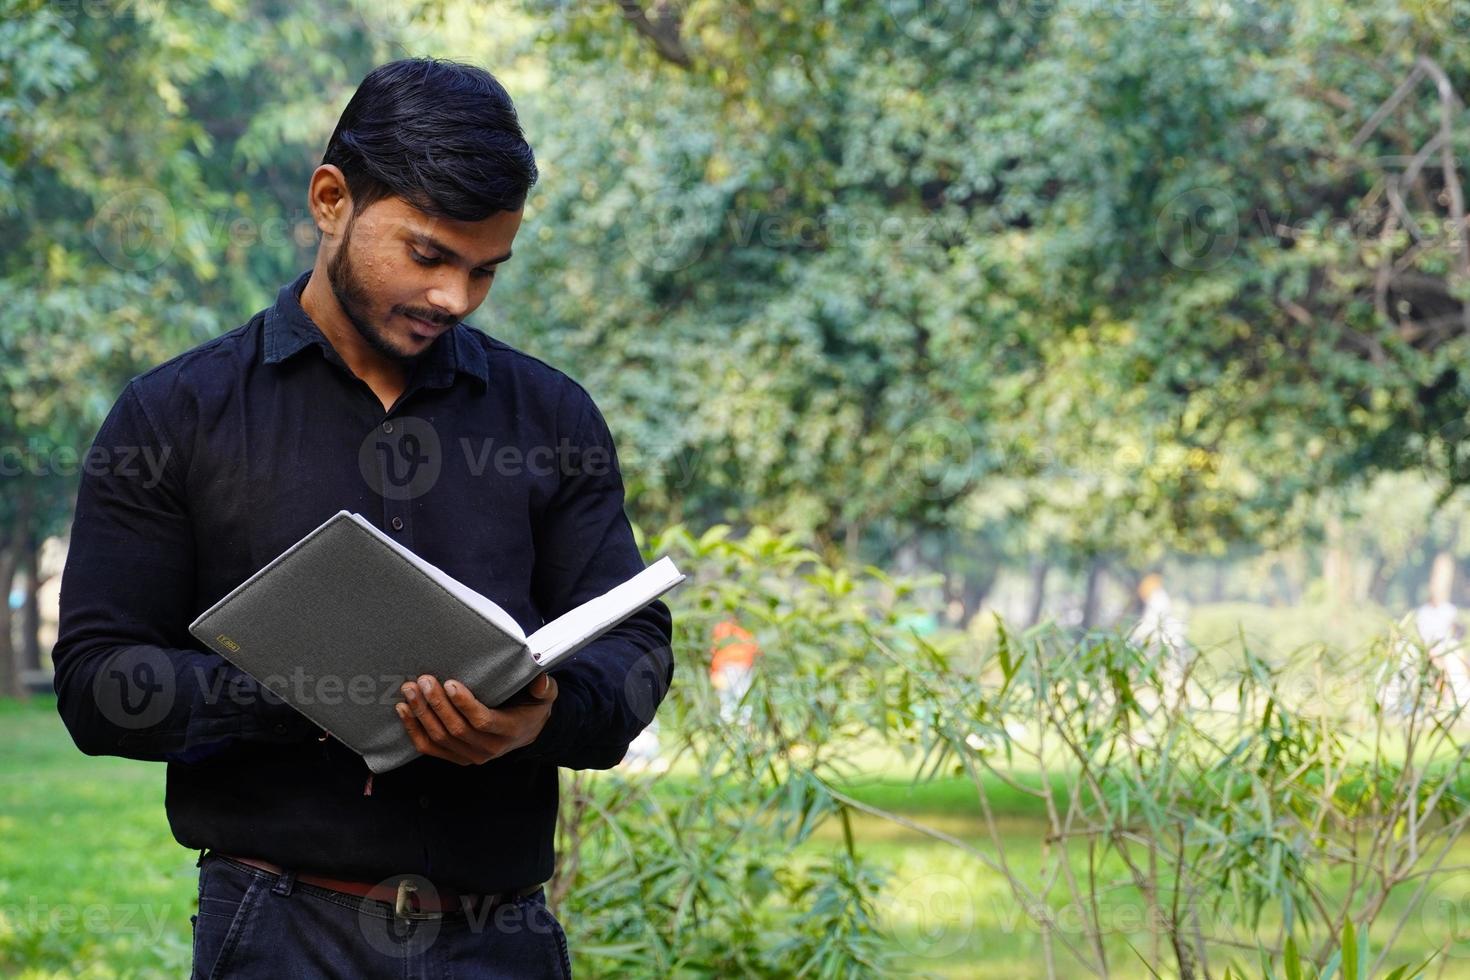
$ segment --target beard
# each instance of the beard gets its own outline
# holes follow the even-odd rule
[[[427,350],[417,353],[405,353],[392,345],[387,335],[369,316],[370,303],[366,289],[356,274],[350,258],[351,231],[355,220],[355,214],[349,221],[341,244],[327,266],[328,281],[333,294],[347,318],[365,342],[378,353],[404,366],[410,366],[420,359]]]

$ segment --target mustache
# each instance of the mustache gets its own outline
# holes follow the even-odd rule
[[[404,308],[400,308],[399,312],[411,317],[421,320],[436,326],[451,326],[456,323],[458,319],[441,314],[430,313]]]

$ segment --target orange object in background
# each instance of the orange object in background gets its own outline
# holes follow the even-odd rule
[[[751,633],[743,628],[733,618],[719,621],[712,630],[713,643],[711,649],[712,655],[710,669],[712,677],[718,675],[725,669],[735,667],[752,668],[760,651]]]

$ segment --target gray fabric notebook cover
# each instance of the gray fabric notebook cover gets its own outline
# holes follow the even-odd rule
[[[439,582],[343,510],[334,515],[201,614],[189,627],[192,635],[257,680],[346,745],[362,755],[372,773],[383,773],[419,757],[392,705],[402,700],[400,684],[423,673],[460,680],[482,702],[493,707],[505,701],[545,670],[520,636],[512,635],[453,592],[454,586],[483,602],[483,598],[441,573]]]

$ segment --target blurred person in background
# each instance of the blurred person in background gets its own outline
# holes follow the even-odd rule
[[[1454,559],[1446,553],[1439,553],[1431,566],[1428,600],[1405,616],[1400,624],[1402,633],[1395,642],[1398,658],[1382,687],[1379,696],[1387,712],[1402,717],[1410,716],[1420,704],[1420,698],[1427,695],[1432,702],[1441,703],[1447,695],[1454,705],[1465,705],[1470,699],[1470,677],[1462,644],[1464,632],[1458,609],[1451,600],[1454,575]]]
[[[1436,555],[1431,569],[1428,600],[1414,611],[1414,625],[1427,656],[1439,675],[1438,685],[1440,690],[1451,695],[1456,705],[1470,704],[1470,676],[1462,643],[1464,628],[1459,619],[1459,610],[1451,600],[1455,568],[1454,560],[1447,552]]]
[[[1174,612],[1172,600],[1164,588],[1162,576],[1157,573],[1150,573],[1143,578],[1138,587],[1138,595],[1143,604],[1143,613],[1128,637],[1131,642],[1149,651],[1157,650],[1162,656],[1160,670],[1166,688],[1176,689],[1183,678],[1183,672],[1189,661],[1185,621]]]
[[[741,703],[752,683],[755,662],[760,652],[752,634],[743,628],[731,617],[717,623],[712,631],[710,675],[711,683],[719,697],[721,718],[727,723],[738,719],[742,724],[749,721],[750,707]]]

